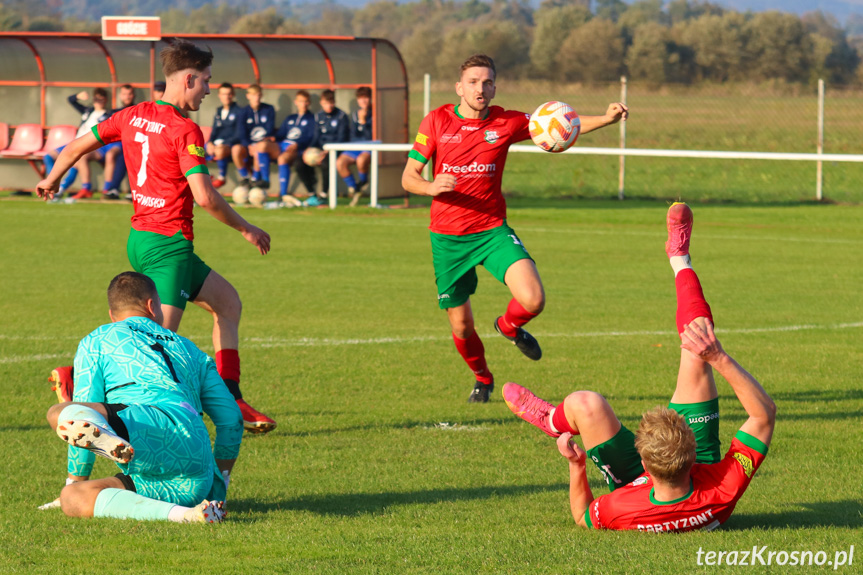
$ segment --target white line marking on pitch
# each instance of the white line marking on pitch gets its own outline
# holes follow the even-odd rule
[[[397,344],[436,341],[448,341],[452,338],[446,336],[417,336],[413,337],[393,337],[336,339],[330,338],[306,338],[292,339],[271,337],[265,338],[243,338],[244,348],[324,347],[332,347],[362,345]],[[716,329],[719,334],[744,334],[789,332],[823,330],[839,330],[863,328],[863,322],[854,322],[850,323],[826,324],[807,324],[753,328]],[[608,331],[561,333],[537,333],[540,338],[583,338],[606,337],[663,336],[674,336],[674,332],[666,330],[641,330],[639,331]],[[17,356],[0,357],[0,364],[18,363],[63,358],[71,359],[73,352],[70,347],[69,353],[61,354],[41,354],[26,356]],[[31,339],[30,336],[14,336],[0,335],[0,339]],[[483,332],[480,337],[493,338],[496,334]],[[47,340],[52,339],[59,341],[69,338],[45,338]]]

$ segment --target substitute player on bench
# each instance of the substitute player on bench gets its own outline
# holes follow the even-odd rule
[[[477,286],[476,265],[483,265],[494,277],[508,286],[513,296],[504,315],[497,318],[493,327],[530,359],[537,360],[542,356],[539,343],[521,327],[540,313],[545,305],[545,294],[536,266],[521,241],[506,221],[506,205],[500,185],[510,144],[529,139],[529,115],[489,105],[495,94],[496,71],[492,59],[484,55],[474,55],[462,64],[459,79],[455,86],[460,102],[456,105],[448,104],[433,111],[423,119],[402,177],[403,188],[411,193],[433,197],[431,212],[431,244],[440,308],[447,311],[456,348],[475,375],[476,383],[468,402],[487,402],[495,383],[487,364],[483,345],[475,329],[470,299]],[[626,118],[628,112],[624,104],[614,103],[609,106],[605,116],[581,116],[581,133],[586,133]],[[423,167],[430,160],[433,164],[434,181],[428,182],[422,176]]]
[[[191,301],[212,314],[214,322],[213,339],[218,370],[241,409],[246,428],[252,432],[266,432],[275,428],[276,422],[244,402],[239,386],[240,364],[238,352],[241,303],[236,290],[226,279],[211,269],[194,253],[192,221],[194,202],[221,222],[238,231],[264,255],[270,250],[270,236],[249,223],[233,210],[213,187],[206,164],[203,136],[199,127],[183,113],[199,109],[202,100],[208,94],[212,52],[203,50],[186,41],[177,41],[162,50],[160,56],[167,83],[163,101],[142,103],[125,109],[68,145],[58,158],[54,170],[36,187],[39,195],[46,198],[53,195],[62,176],[81,156],[107,143],[122,141],[132,187],[135,212],[127,246],[130,262],[136,270],[151,277],[158,287],[164,319],[162,325],[173,331],[178,330],[187,302]]]
[[[502,393],[512,412],[556,438],[559,451],[570,463],[570,509],[577,524],[588,528],[658,532],[676,532],[714,529],[727,520],[765,457],[773,435],[776,405],[758,382],[724,351],[713,330],[712,315],[688,256],[692,224],[692,212],[686,204],[676,203],[669,209],[667,253],[675,275],[677,298],[676,326],[682,343],[677,385],[668,408],[658,407],[645,413],[635,435],[622,425],[603,396],[591,391],[576,391],[555,407],[516,383],[506,383]],[[718,394],[713,375],[714,369],[726,379],[749,417],[736,434],[725,457],[720,460]],[[600,470],[612,492],[594,499],[584,470],[588,456]],[[586,452],[575,444],[572,435],[580,433]]]
[[[76,383],[73,400],[52,406],[46,415],[50,425],[68,444],[68,480],[59,500],[65,514],[74,517],[107,517],[186,522],[215,522],[221,520],[229,475],[239,451],[243,432],[242,417],[236,403],[226,389],[211,359],[188,340],[160,326],[161,306],[154,282],[142,273],[125,272],[112,279],[107,292],[111,323],[99,327],[80,342],[75,358]],[[122,473],[106,478],[89,481],[96,453],[118,463]],[[201,413],[207,413],[216,426],[215,455]]]

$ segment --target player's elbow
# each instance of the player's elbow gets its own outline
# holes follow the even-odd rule
[[[775,425],[776,416],[777,412],[777,407],[775,403],[772,399],[768,397],[764,406],[765,410],[765,414],[767,421],[771,426]]]

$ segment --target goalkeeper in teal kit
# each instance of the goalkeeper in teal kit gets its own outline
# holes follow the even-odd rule
[[[113,323],[99,327],[80,342],[75,358],[76,379],[73,401],[53,405],[47,415],[49,423],[69,445],[67,485],[60,495],[60,504],[66,515],[78,517],[107,517],[185,522],[219,522],[224,516],[223,506],[230,472],[239,451],[243,429],[242,415],[211,359],[188,340],[160,326],[161,306],[155,284],[145,275],[126,271],[113,279],[108,289],[109,314]],[[89,480],[96,453],[115,461],[122,472],[113,477]],[[202,416],[205,412],[216,426],[215,453],[211,447],[209,435]]]

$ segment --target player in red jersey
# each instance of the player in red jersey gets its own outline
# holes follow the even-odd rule
[[[210,268],[194,252],[192,223],[194,202],[222,223],[238,231],[264,255],[270,250],[270,235],[249,223],[233,210],[213,187],[206,164],[203,134],[199,127],[185,116],[186,112],[198,110],[203,99],[209,92],[213,54],[184,41],[177,41],[161,51],[160,57],[167,82],[163,100],[143,103],[120,110],[107,122],[70,143],[59,156],[53,170],[37,187],[38,195],[47,199],[53,196],[64,173],[83,155],[108,143],[122,141],[130,177],[135,211],[127,247],[129,258],[135,270],[148,276],[156,283],[162,304],[164,327],[177,332],[187,301],[191,301],[212,314],[214,321],[213,337],[218,371],[241,408],[246,429],[252,432],[266,432],[275,428],[276,422],[253,408],[243,400],[239,387],[240,372],[238,327],[242,304],[235,289],[227,280]]]
[[[658,407],[644,414],[635,436],[618,419],[609,404],[599,393],[577,390],[556,407],[517,384],[507,382],[502,392],[512,412],[556,438],[559,451],[570,463],[570,509],[577,524],[588,528],[658,532],[680,532],[698,529],[713,530],[728,519],[764,459],[774,431],[776,405],[755,378],[726,353],[714,334],[712,315],[688,256],[693,214],[686,204],[672,204],[667,219],[669,237],[666,248],[675,276],[677,296],[677,327],[682,343],[677,385],[669,408]],[[720,444],[718,436],[718,394],[713,375],[714,368],[726,379],[749,417],[736,434],[724,458],[720,459]],[[594,499],[584,468],[587,456],[598,466],[612,492]],[[574,434],[581,434],[585,451],[574,444]]]
[[[459,81],[454,85],[461,103],[439,107],[423,119],[402,177],[403,187],[411,193],[433,197],[430,230],[439,306],[447,311],[456,348],[476,376],[476,384],[468,402],[487,402],[495,383],[485,358],[484,347],[475,329],[470,299],[477,286],[476,265],[483,265],[494,277],[508,286],[513,296],[503,316],[497,318],[493,327],[530,359],[537,360],[542,356],[539,344],[522,326],[540,313],[545,305],[544,289],[534,262],[519,238],[506,222],[506,205],[500,185],[510,144],[529,139],[529,115],[489,105],[495,94],[496,71],[492,59],[484,55],[474,55],[462,64]],[[586,133],[626,118],[629,110],[622,103],[610,104],[605,116],[581,116],[581,133]],[[430,183],[422,177],[423,166],[432,161],[434,180]]]

